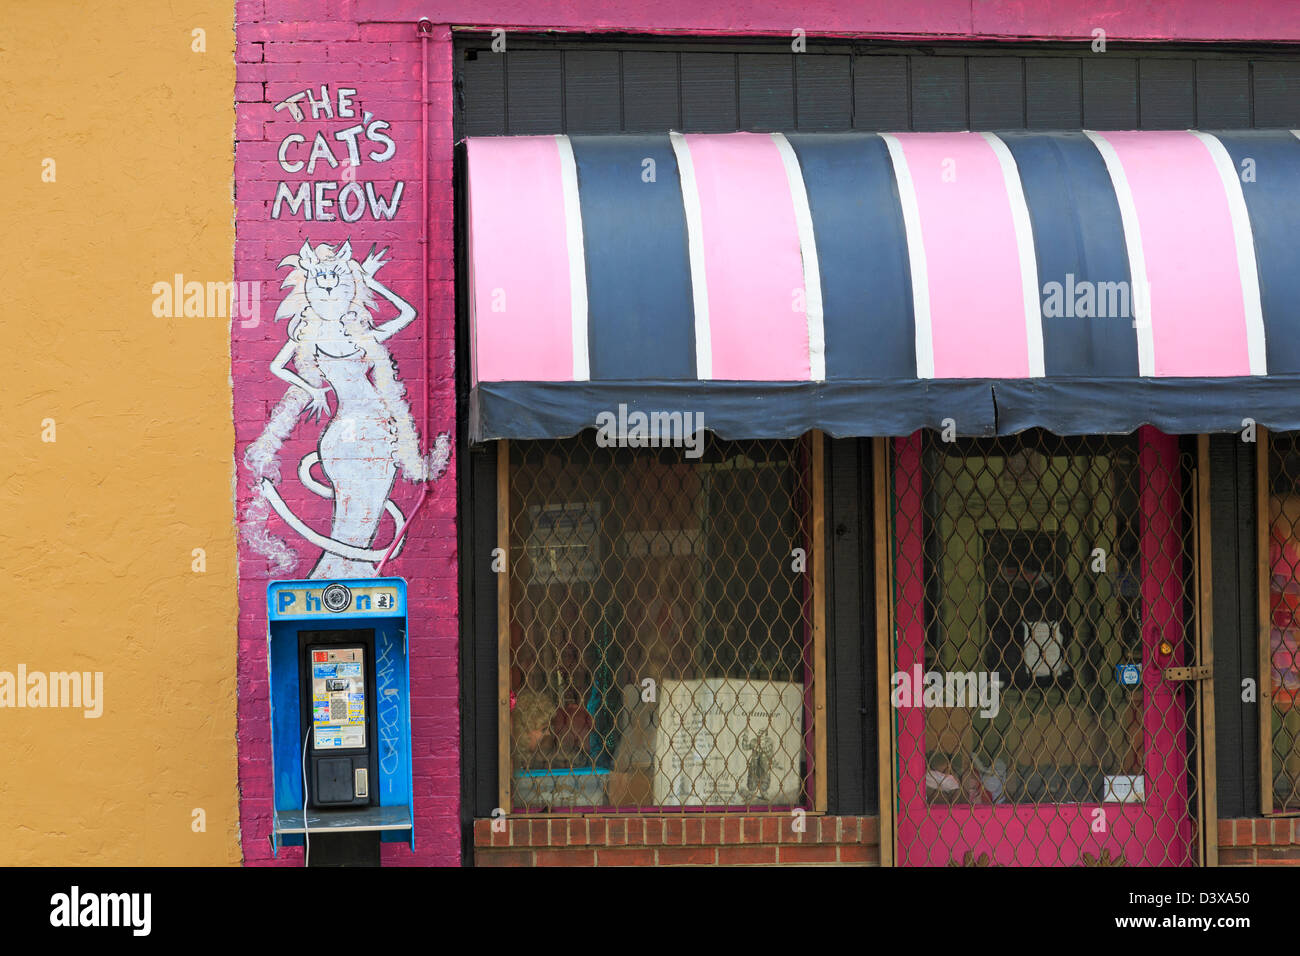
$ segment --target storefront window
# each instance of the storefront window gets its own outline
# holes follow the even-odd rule
[[[510,764],[513,806],[525,812],[582,808],[735,807],[802,806],[808,795],[812,666],[811,494],[807,442],[707,442],[695,458],[682,449],[601,448],[590,433],[576,439],[511,443],[508,484]]]
[[[1271,689],[1270,727],[1273,812],[1300,812],[1300,436],[1293,432],[1269,435],[1268,478],[1268,611],[1270,615],[1267,676]]]

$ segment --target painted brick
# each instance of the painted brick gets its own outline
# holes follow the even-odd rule
[[[642,867],[655,865],[655,850],[648,848],[638,848],[622,847],[624,848],[600,849],[596,852],[597,866],[635,866]]]
[[[1235,834],[1236,838],[1234,842],[1236,846],[1248,846],[1254,843],[1253,826],[1251,820],[1237,820],[1235,823]]]
[[[429,196],[419,188],[420,45],[406,0],[380,0],[363,15],[350,1],[328,4],[324,17],[316,0],[236,0],[236,280],[262,282],[263,305],[273,310],[281,295],[279,260],[305,240],[335,242],[350,234],[359,249],[371,241],[389,244],[391,259],[384,272],[420,312],[417,323],[390,341],[417,422],[423,427],[426,390],[431,432],[454,427],[454,230],[451,32],[437,23],[425,44],[429,68]],[[402,556],[391,567],[411,584],[413,644],[412,690],[419,727],[415,751],[417,850],[386,844],[385,863],[446,864],[459,861],[459,724],[456,669],[458,615],[455,470],[434,487]],[[398,155],[384,164],[362,163],[357,179],[408,182],[401,209],[394,221],[310,222],[295,218],[269,219],[277,182],[337,178],[322,167],[315,177],[285,174],[275,156],[287,133],[341,128],[345,121],[305,119],[301,124],[273,105],[287,95],[324,84],[357,88],[355,103],[387,121]],[[267,735],[263,590],[273,571],[241,541],[239,560],[240,641],[238,723],[241,832],[246,862],[287,865],[296,858],[289,850],[274,862],[266,849],[270,747]],[[967,0],[945,0],[881,14],[825,9],[818,24],[824,34],[937,33],[953,36],[1011,35],[1020,29],[1034,36],[1086,36],[1087,4],[1049,4],[1027,21],[1021,4],[1004,4],[974,21]],[[725,5],[647,7],[633,22],[611,23],[599,5],[492,1],[476,21],[577,30],[598,28],[709,33],[789,33],[780,10],[757,14]],[[795,834],[778,818],[728,818],[717,823],[695,819],[666,830],[664,820],[608,822],[600,839],[584,824],[591,842],[732,844],[722,851],[777,853],[773,846],[734,846],[743,842],[799,838],[782,850],[820,850],[810,839],[843,840],[840,852],[873,851],[880,838],[876,818],[821,820],[810,834]],[[258,435],[286,386],[269,375],[269,362],[284,340],[285,324],[263,321],[258,328],[233,328],[231,347],[239,515],[249,504],[243,452]],[[1298,839],[1292,821],[1220,821],[1222,853],[1288,852]],[[1224,35],[1214,18],[1194,11],[1165,21],[1128,10],[1112,37],[1207,39]],[[329,527],[329,507],[300,488],[291,492],[295,462],[314,447],[320,431],[300,424],[281,452],[285,499],[315,528]],[[1300,39],[1300,17],[1271,2],[1264,5],[1277,16],[1252,19],[1241,39]],[[429,287],[419,290],[419,204],[425,204],[430,217]],[[508,835],[518,845],[549,845],[549,821],[518,822]],[[433,376],[427,383],[420,361],[419,335],[426,324],[433,353]],[[407,514],[419,490],[399,476],[393,499]],[[305,574],[315,557],[301,546],[294,574]]]
[[[1232,846],[1234,842],[1235,830],[1234,822],[1230,820],[1218,820],[1218,844],[1221,846]]]
[[[528,867],[533,865],[532,852],[527,850],[511,850],[503,851],[494,849],[476,852],[475,865],[483,867]]]
[[[1146,4],[1126,2],[1080,2],[971,4],[969,0],[927,0],[889,5],[824,2],[800,4],[671,3],[626,5],[518,0],[477,0],[472,4],[441,4],[436,15],[447,20],[523,30],[595,31],[617,29],[633,33],[753,34],[789,36],[792,22],[809,22],[809,35],[859,35],[874,36],[936,34],[957,39],[1056,38],[1071,40],[1088,36],[1099,15],[1104,17],[1109,40],[1217,40],[1294,41],[1300,38],[1300,11],[1281,0],[1264,0],[1245,9],[1214,3]],[[366,19],[390,21],[408,19],[414,15],[409,0],[367,0],[364,6]],[[268,12],[287,20],[319,18],[318,5],[282,0],[268,0]],[[433,35],[441,37],[447,28],[437,24]]]
[[[588,832],[588,821],[584,818],[576,818],[567,820],[567,841],[569,845],[585,845],[589,843]]]
[[[739,865],[774,864],[777,860],[777,849],[773,846],[725,846],[719,848],[717,860],[719,865]]]
[[[1261,847],[1256,854],[1256,866],[1300,866],[1300,848],[1292,847]]]
[[[692,865],[711,865],[716,863],[716,848],[708,847],[662,847],[657,852],[657,863],[661,866]]]
[[[1260,847],[1256,852],[1256,860],[1259,865],[1300,865],[1300,847]]]
[[[528,844],[531,846],[547,846],[551,844],[550,827],[550,820],[532,820],[528,822],[529,830]]]
[[[816,841],[822,843],[839,842],[841,830],[841,817],[823,817],[809,821],[810,827],[810,832],[815,834]]]
[[[803,830],[798,832],[795,828],[795,816],[778,818],[777,822],[779,827],[779,841],[783,843],[802,843],[809,838],[809,828],[813,830],[812,839],[815,839],[816,830],[819,820],[815,817],[810,818],[804,813],[802,822]]]
[[[849,864],[880,864],[880,858],[879,847],[864,845],[845,845],[838,846],[838,862]]]
[[[781,863],[831,863],[838,862],[837,847],[830,845],[782,845],[779,849],[779,854],[778,858]]]
[[[268,321],[282,298],[280,260],[307,240],[334,243],[349,235],[359,256],[373,243],[389,246],[389,261],[379,277],[418,311],[416,321],[388,342],[417,428],[433,433],[455,427],[453,223],[450,32],[440,27],[429,42],[430,88],[429,133],[431,184],[426,197],[420,187],[420,43],[411,24],[364,24],[350,2],[323,18],[318,5],[288,0],[236,0],[236,280],[260,282],[262,321],[254,328],[232,327],[231,348],[237,471],[237,509],[242,521],[250,500],[251,475],[243,462],[243,450],[260,435],[287,385],[270,374],[269,362],[285,341],[286,324]],[[457,655],[456,491],[453,471],[432,487],[421,513],[411,526],[405,551],[386,571],[406,577],[411,595],[413,748],[417,850],[385,844],[384,864],[444,865],[459,862],[459,733]],[[391,221],[366,217],[356,223],[307,221],[284,212],[280,220],[270,218],[277,182],[337,181],[339,172],[322,161],[313,174],[284,172],[277,159],[281,141],[292,132],[307,137],[293,157],[306,160],[317,129],[346,157],[346,151],[330,134],[360,120],[361,109],[372,109],[397,147],[395,155],[384,164],[368,160],[377,145],[362,138],[357,180],[391,196],[395,180],[407,183],[397,214]],[[273,517],[267,527],[298,550],[298,563],[287,571],[274,571],[241,541],[239,590],[241,633],[251,640],[240,645],[238,735],[242,768],[246,756],[260,762],[259,783],[242,787],[240,824],[246,862],[270,863],[263,851],[271,819],[263,811],[271,774],[266,720],[264,587],[271,577],[305,576],[319,555]],[[330,507],[297,483],[295,463],[315,447],[324,425],[300,420],[280,450],[280,494],[315,529],[330,528]],[[301,123],[274,104],[309,87],[316,96],[327,83],[336,109],[338,87],[356,88],[357,119],[313,117],[309,108]],[[548,845],[549,833],[536,840],[527,821],[512,821],[509,833],[491,834],[489,820],[475,823],[476,843]],[[427,202],[431,218],[429,305],[419,287],[420,205]],[[391,498],[408,516],[420,489],[399,474]],[[434,377],[423,370],[421,334],[427,329]],[[518,850],[495,864],[527,865]],[[258,707],[242,706],[255,693]]]
[[[595,851],[591,849],[570,848],[561,850],[553,849],[540,849],[534,852],[535,865],[540,866],[595,866]]]
[[[1255,864],[1255,850],[1250,848],[1221,848],[1219,852],[1219,862],[1221,866],[1251,866]]]

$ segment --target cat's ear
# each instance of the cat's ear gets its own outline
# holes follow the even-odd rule
[[[319,261],[312,248],[309,240],[306,240],[299,252],[299,263],[302,268],[306,268],[317,265]]]
[[[352,252],[349,238],[342,244],[335,253],[334,258],[339,261],[344,262],[351,260],[352,256]]]

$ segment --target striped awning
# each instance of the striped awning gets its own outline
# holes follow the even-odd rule
[[[472,439],[564,437],[596,424],[597,415],[617,409],[700,412],[707,428],[724,437],[791,437],[815,427],[837,436],[899,435],[945,425],[964,435],[1005,434],[1040,425],[1060,434],[1123,433],[1148,423],[1172,433],[1240,430],[1244,418],[1273,428],[1300,428],[1300,134],[1289,131],[1080,133],[695,134],[473,138],[467,140]]]

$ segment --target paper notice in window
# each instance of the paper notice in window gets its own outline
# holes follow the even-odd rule
[[[663,680],[660,688],[654,782],[655,802],[665,806],[791,805],[800,802],[801,786],[803,684],[716,678],[690,681]]]

